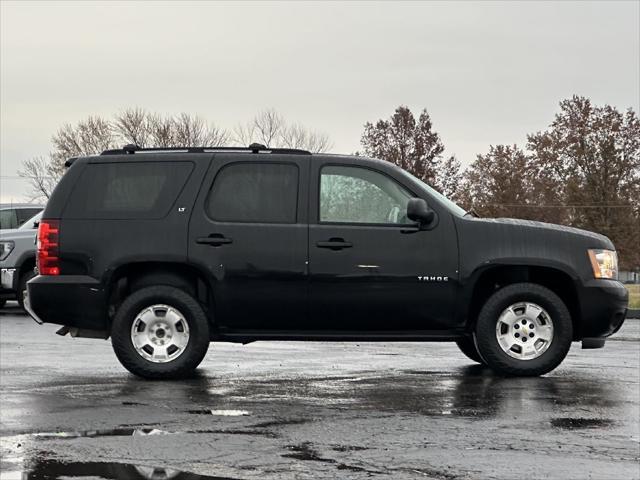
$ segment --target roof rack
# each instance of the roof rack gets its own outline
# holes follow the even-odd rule
[[[298,154],[305,155],[312,155],[309,151],[300,149],[284,148],[270,148],[261,144],[253,143],[247,147],[164,147],[142,148],[136,145],[130,144],[126,145],[120,149],[112,149],[103,151],[100,155],[113,155],[134,154],[140,152],[172,152],[195,153],[202,153],[222,151],[227,152],[234,152],[241,153],[245,152],[258,153]]]

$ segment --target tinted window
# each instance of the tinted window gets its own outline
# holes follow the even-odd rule
[[[65,217],[72,218],[117,219],[150,218],[161,218],[166,215],[184,186],[193,167],[192,162],[142,162],[122,163],[88,164],[82,174],[65,210]]]
[[[280,164],[262,163],[237,163],[226,166],[217,175],[208,198],[208,215],[215,220],[233,222],[288,223],[296,223],[298,184],[298,167],[291,164]]]
[[[340,166],[328,166],[323,168],[321,172],[320,195],[320,222],[347,223],[404,224],[412,223],[406,216],[408,202],[412,195],[391,178],[383,174],[364,168]]]
[[[42,211],[31,218],[29,219],[18,228],[21,230],[27,230],[36,229],[40,221],[42,216]]]
[[[0,210],[0,229],[10,229],[17,228],[18,222],[16,213],[16,209],[7,209],[3,210]]]
[[[43,209],[40,208],[22,208],[17,210],[18,223],[21,225],[38,213]]]

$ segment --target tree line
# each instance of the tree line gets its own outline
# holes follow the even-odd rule
[[[481,217],[511,217],[563,224],[598,232],[610,237],[618,249],[621,267],[625,269],[640,269],[640,120],[631,108],[623,112],[609,105],[597,106],[585,97],[575,96],[560,102],[558,111],[545,129],[528,135],[525,145],[491,145],[464,170],[455,155],[445,153],[445,146],[426,109],[415,116],[408,107],[400,105],[389,118],[366,123],[360,140],[362,151],[356,153],[383,159],[398,165]],[[66,124],[52,136],[53,151],[46,157],[38,157],[25,161],[19,174],[29,180],[34,197],[47,198],[64,170],[64,161],[69,157],[93,154],[130,143],[145,147],[217,146],[225,145],[246,146],[256,141],[270,147],[302,148],[315,152],[326,152],[333,146],[328,135],[285,120],[276,110],[264,110],[247,122],[227,130],[198,116],[185,113],[174,116],[165,116],[140,109],[128,109],[109,119],[92,116],[73,125]]]
[[[547,128],[528,135],[526,145],[490,145],[487,152],[480,154],[464,171],[454,156],[447,156],[439,134],[434,131],[428,112],[424,109],[417,119],[407,107],[400,105],[389,119],[365,124],[361,142],[365,154],[386,159],[404,168],[457,202],[465,209],[473,211],[482,217],[512,217],[561,224],[598,232],[610,237],[618,250],[622,269],[640,269],[640,121],[632,108],[622,112],[609,105],[596,106],[587,98],[574,96],[559,103],[559,110]]]

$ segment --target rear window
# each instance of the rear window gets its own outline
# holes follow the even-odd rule
[[[156,219],[166,216],[186,182],[194,166],[191,162],[115,162],[114,163],[88,164],[79,179],[65,210],[65,218],[92,219]]]
[[[237,163],[226,166],[217,174],[210,192],[207,204],[207,213],[214,220],[226,222],[265,223],[295,223],[297,218],[298,178],[298,167],[293,164],[262,163]]]

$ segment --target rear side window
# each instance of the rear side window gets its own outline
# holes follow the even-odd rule
[[[296,165],[290,164],[262,163],[239,163],[231,164],[223,168],[217,175],[212,186],[207,203],[207,213],[214,220],[226,222],[265,223],[295,223],[297,218],[298,178],[298,169]]]
[[[86,166],[67,204],[64,217],[68,218],[89,219],[156,219],[166,216],[186,182],[194,166],[191,162],[115,162],[102,164],[90,164]]]
[[[41,208],[22,208],[17,210],[18,224],[21,225],[34,216],[42,210]]]

